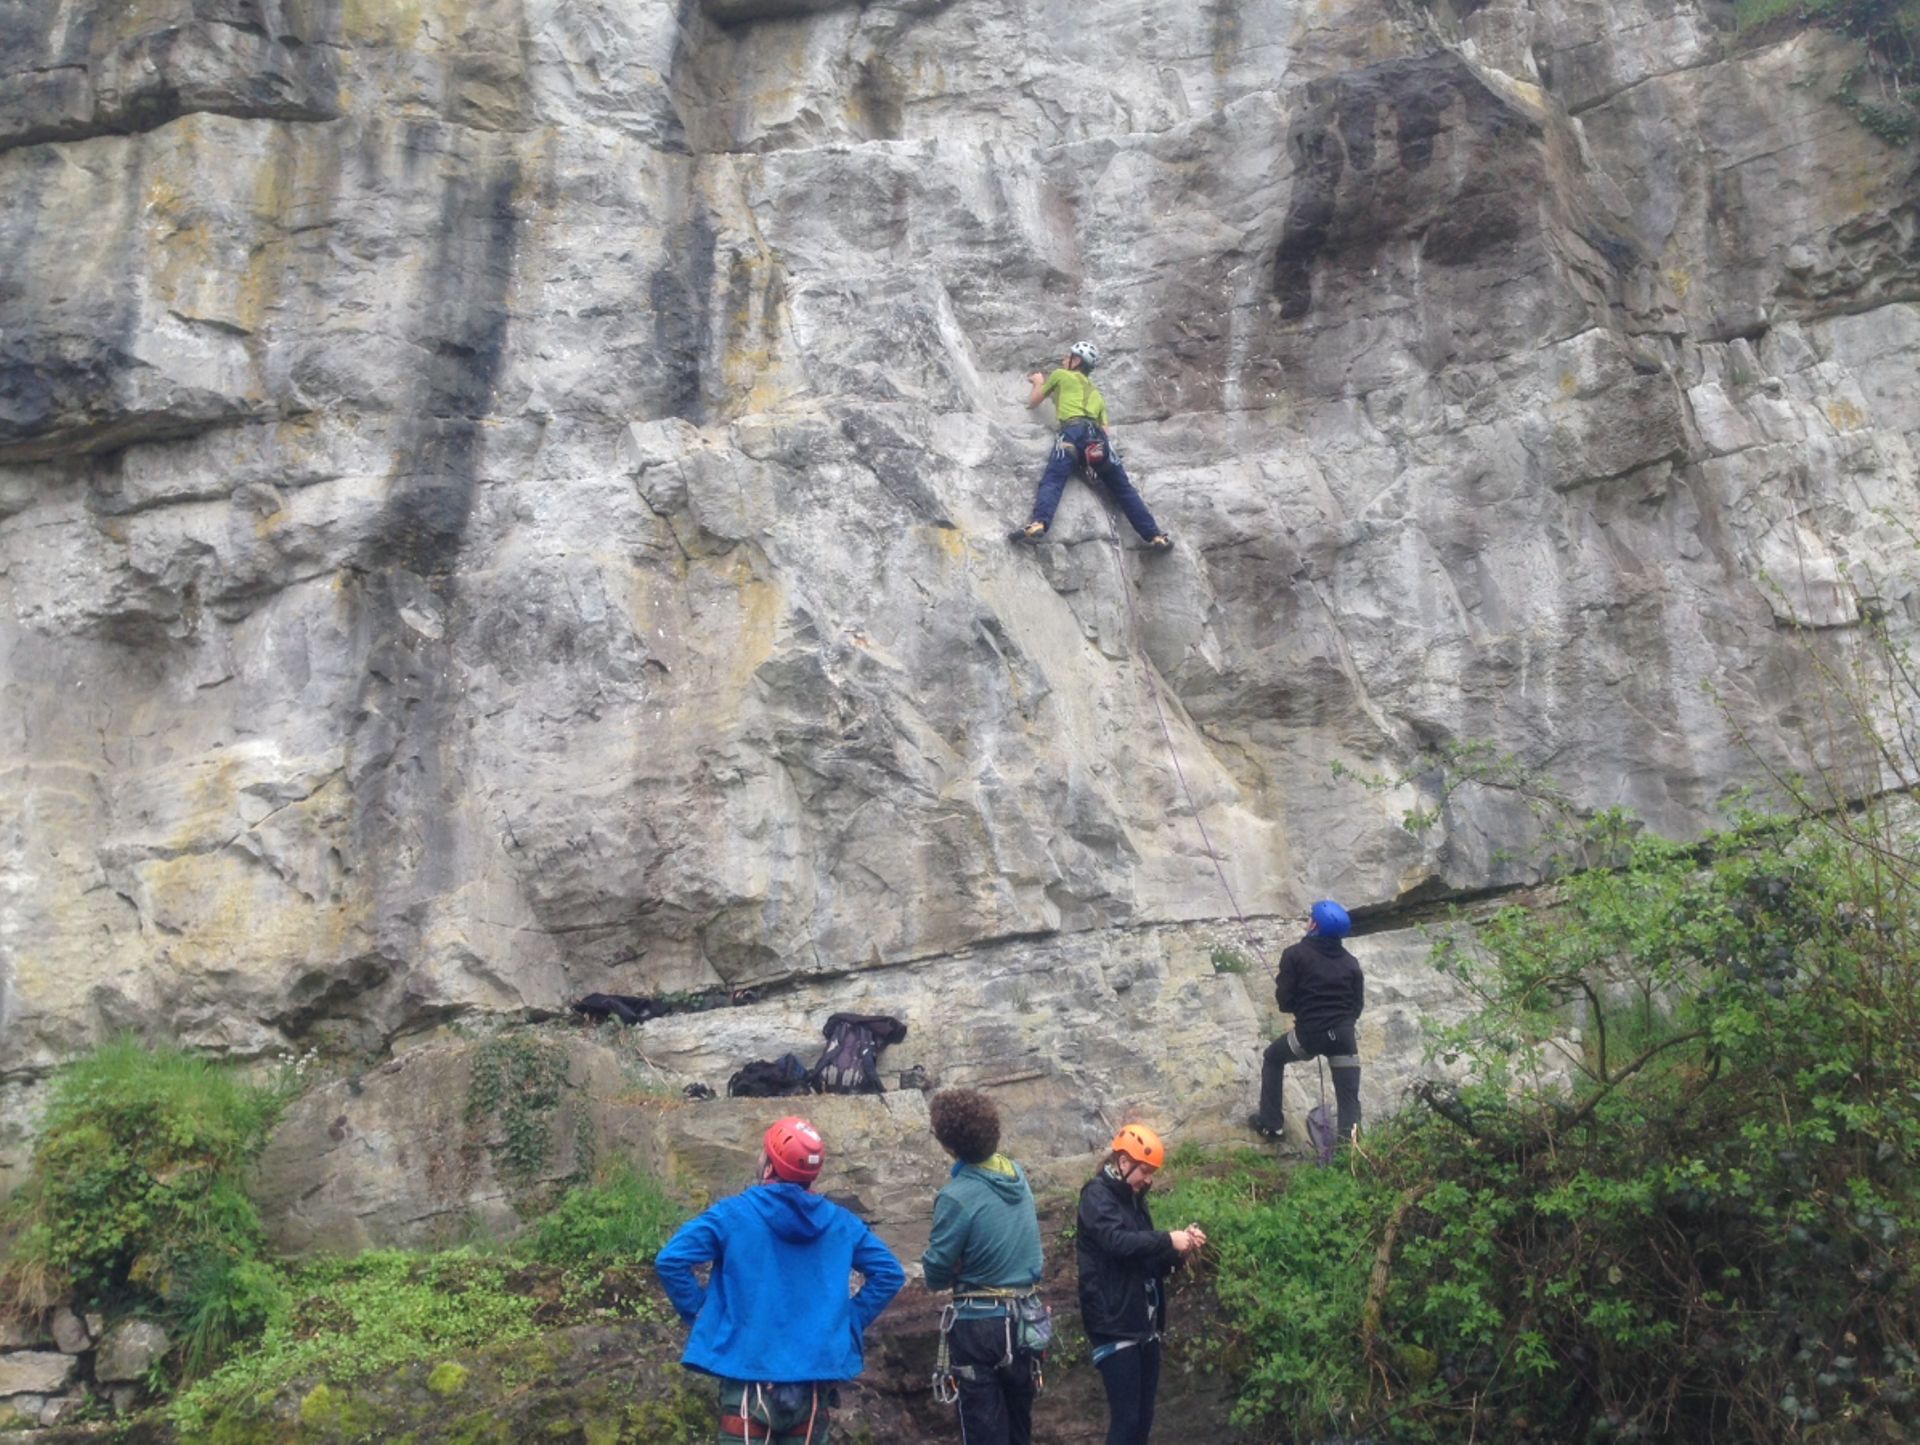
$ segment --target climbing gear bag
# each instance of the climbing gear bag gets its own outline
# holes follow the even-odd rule
[[[1054,1335],[1054,1328],[1050,1309],[1037,1291],[1015,1301],[1012,1308],[1013,1320],[1013,1342],[1016,1350],[1034,1356],[1044,1355],[1051,1345]]]
[[[881,1093],[885,1089],[878,1071],[877,1058],[879,1050],[906,1037],[906,1024],[895,1017],[837,1013],[830,1016],[823,1029],[827,1044],[811,1075],[817,1090],[833,1093]]]

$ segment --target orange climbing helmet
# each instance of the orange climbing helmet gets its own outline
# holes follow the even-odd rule
[[[778,1121],[766,1131],[763,1141],[764,1151],[774,1174],[784,1181],[810,1185],[821,1172],[824,1156],[824,1143],[817,1129],[805,1118],[790,1116]]]
[[[1151,1129],[1139,1124],[1127,1124],[1121,1128],[1112,1141],[1111,1150],[1124,1154],[1138,1162],[1156,1170],[1165,1165],[1165,1148],[1159,1136]]]

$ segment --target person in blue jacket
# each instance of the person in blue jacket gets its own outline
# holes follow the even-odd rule
[[[680,1228],[655,1259],[656,1273],[681,1319],[692,1326],[682,1365],[717,1378],[720,1438],[770,1442],[774,1445],[827,1445],[834,1384],[862,1373],[864,1331],[902,1288],[906,1275],[892,1252],[856,1214],[810,1191],[824,1162],[824,1144],[817,1130],[805,1119],[789,1116],[766,1130],[758,1184],[718,1203]],[[848,1279],[855,1270],[864,1277],[861,1288],[849,1298]],[[712,1266],[704,1287],[694,1271],[703,1264]]]

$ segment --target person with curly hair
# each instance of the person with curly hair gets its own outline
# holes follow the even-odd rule
[[[950,1179],[936,1197],[931,1237],[922,1261],[927,1288],[953,1291],[942,1321],[947,1369],[964,1445],[1030,1445],[1040,1360],[1023,1336],[1021,1312],[1035,1308],[1032,1298],[1044,1267],[1035,1203],[1023,1167],[998,1151],[1002,1125],[994,1101],[975,1089],[948,1089],[934,1095],[929,1106],[934,1137],[955,1160]]]

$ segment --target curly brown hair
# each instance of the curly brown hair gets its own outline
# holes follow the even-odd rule
[[[1001,1130],[999,1113],[993,1101],[979,1090],[953,1087],[932,1096],[929,1107],[933,1132],[942,1146],[965,1163],[978,1164],[992,1157],[998,1147]]]

